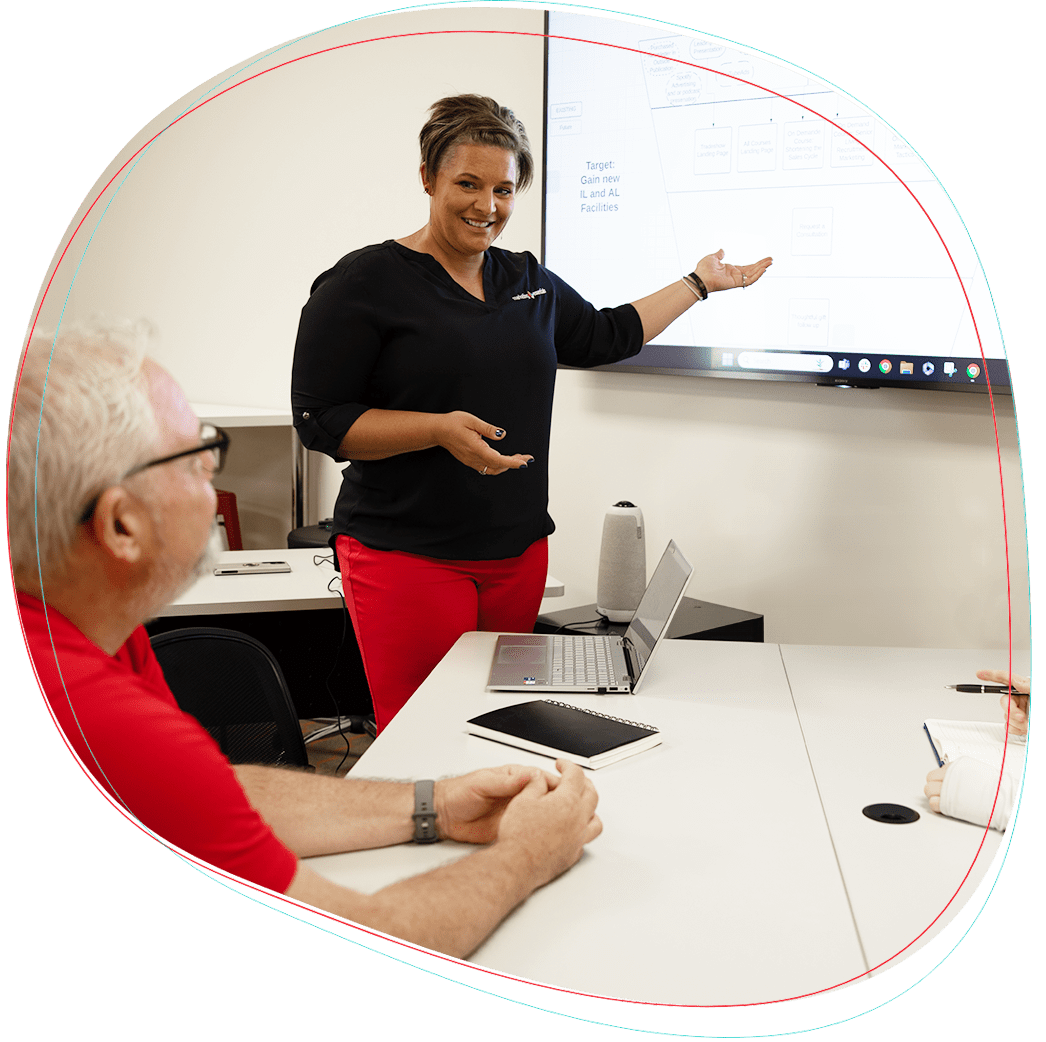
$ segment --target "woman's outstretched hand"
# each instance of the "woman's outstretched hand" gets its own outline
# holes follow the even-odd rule
[[[717,252],[706,256],[699,261],[695,270],[709,292],[738,288],[747,288],[757,281],[772,263],[772,257],[766,257],[754,263],[742,265],[729,264],[724,262],[725,251],[721,249]]]
[[[467,412],[455,411],[440,417],[438,444],[449,452],[462,463],[484,476],[495,476],[510,470],[524,469],[535,457],[522,454],[507,456],[501,455],[486,440],[499,441],[505,437],[505,431]]]

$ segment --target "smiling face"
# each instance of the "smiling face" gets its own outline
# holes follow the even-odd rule
[[[483,253],[502,232],[512,213],[515,199],[516,161],[513,152],[494,146],[461,143],[449,153],[434,178],[422,167],[422,179],[430,198],[429,232],[443,249],[463,257],[472,257]]]

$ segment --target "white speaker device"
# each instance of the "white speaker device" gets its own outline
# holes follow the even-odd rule
[[[629,622],[642,597],[646,587],[645,535],[642,511],[630,502],[621,500],[608,510],[604,520],[597,587],[597,612],[612,622]]]

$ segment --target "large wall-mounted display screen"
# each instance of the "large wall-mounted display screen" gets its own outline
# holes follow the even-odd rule
[[[806,72],[711,37],[685,36],[636,23],[551,11],[548,23],[544,262],[599,307],[636,299],[692,270],[700,257],[721,247],[738,264],[772,254],[775,263],[756,287],[719,294],[689,310],[633,359],[610,368],[864,386],[910,386],[982,390],[1009,390],[1008,368],[987,285],[965,227],[945,191],[909,142],[860,104]]]

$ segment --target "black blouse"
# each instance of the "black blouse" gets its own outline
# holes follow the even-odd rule
[[[435,258],[390,241],[352,252],[316,279],[301,316],[294,357],[291,393],[295,427],[304,445],[344,463],[337,451],[347,431],[361,414],[371,408],[440,413],[463,409],[508,432],[495,446],[504,455],[520,453],[536,457],[527,469],[484,478],[439,447],[378,460],[354,461],[344,472],[332,538],[346,532],[373,549],[395,549],[453,561],[514,558],[555,528],[547,512],[547,465],[556,364],[587,367],[614,362],[637,353],[642,346],[642,324],[632,304],[598,311],[529,254],[488,249],[483,269],[485,302],[474,297],[455,282]]]

